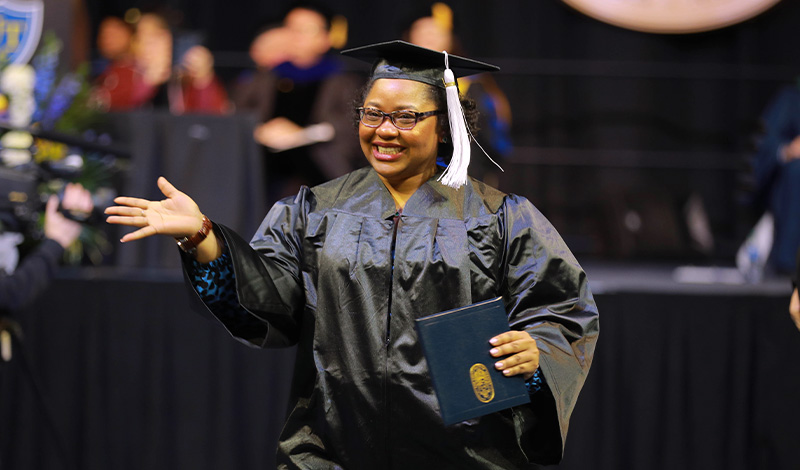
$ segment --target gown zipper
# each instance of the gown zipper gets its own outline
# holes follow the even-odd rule
[[[402,213],[402,209],[398,209],[392,217],[392,225],[391,254],[391,268],[389,284],[388,312],[387,319],[385,341],[387,347],[390,339],[391,327],[392,305],[392,292],[395,257],[396,242],[397,234],[397,229],[400,221],[400,217]]]
[[[386,461],[384,467],[386,469],[391,469],[391,460],[389,451],[391,443],[391,423],[389,423],[389,350],[391,335],[392,301],[393,281],[397,232],[398,226],[401,219],[402,209],[398,209],[392,217],[392,236],[390,248],[391,258],[391,266],[389,282],[388,313],[387,313],[386,328],[384,342],[386,357],[384,367],[383,402],[384,411],[386,418],[384,421],[385,429],[385,450]]]

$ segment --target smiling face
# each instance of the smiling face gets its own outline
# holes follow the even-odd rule
[[[418,121],[414,128],[409,130],[400,130],[387,118],[376,128],[368,127],[359,122],[359,134],[362,150],[370,163],[384,182],[396,188],[410,185],[419,187],[435,173],[438,142],[440,137],[438,122],[439,116],[435,115]],[[430,86],[421,82],[399,79],[380,79],[375,81],[365,98],[363,106],[375,108],[387,113],[402,110],[425,112],[437,109],[434,101],[431,97]]]

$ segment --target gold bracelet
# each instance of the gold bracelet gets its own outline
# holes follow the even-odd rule
[[[211,231],[213,226],[210,220],[204,215],[202,221],[202,225],[199,231],[191,237],[175,238],[180,249],[186,253],[193,256],[196,254],[197,246],[204,240]]]

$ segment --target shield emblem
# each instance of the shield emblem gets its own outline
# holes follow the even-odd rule
[[[42,0],[0,0],[0,64],[26,64],[30,60],[38,45],[41,36],[44,6]]]

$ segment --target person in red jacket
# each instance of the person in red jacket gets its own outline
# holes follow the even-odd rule
[[[145,13],[137,23],[131,55],[126,55],[116,60],[96,79],[92,96],[100,108],[109,111],[125,111],[149,107],[166,108],[174,114],[194,113],[221,114],[228,112],[230,107],[226,90],[214,73],[214,59],[210,51],[200,44],[191,47],[177,59],[173,60],[175,38],[165,17],[156,13]]]

